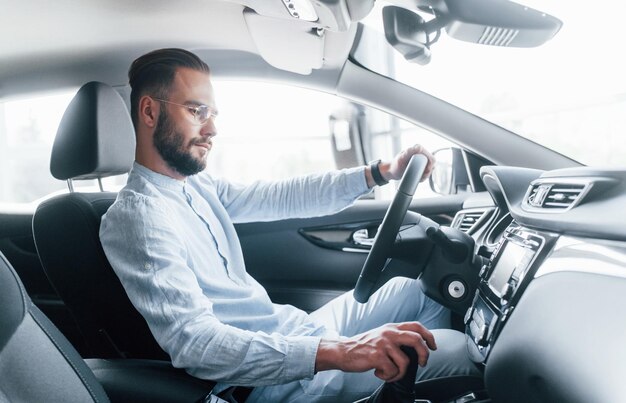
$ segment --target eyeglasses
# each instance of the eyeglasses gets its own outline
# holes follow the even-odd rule
[[[179,106],[187,108],[193,115],[195,120],[198,125],[203,125],[207,123],[210,118],[215,119],[218,115],[218,111],[213,109],[206,105],[197,105],[197,106],[181,104],[157,98],[152,98],[158,101]]]

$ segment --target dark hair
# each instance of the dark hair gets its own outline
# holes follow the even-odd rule
[[[169,90],[174,78],[175,73],[178,68],[187,68],[208,73],[210,72],[208,65],[193,53],[183,49],[171,48],[166,48],[153,51],[143,55],[132,62],[128,73],[129,81],[131,88],[131,116],[136,129],[137,128],[138,106],[139,100],[143,95],[148,94],[163,99],[167,99],[169,94]]]

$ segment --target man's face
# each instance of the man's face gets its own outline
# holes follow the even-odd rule
[[[185,135],[175,128],[166,108],[160,109],[159,119],[154,134],[153,140],[156,148],[162,158],[169,166],[180,174],[186,176],[190,176],[198,173],[205,169],[207,161],[205,156],[197,156],[192,153],[193,142],[202,140],[194,140],[186,141]]]
[[[217,133],[212,117],[204,124],[199,124],[194,116],[193,110],[177,105],[161,102],[158,122],[155,128],[153,139],[154,144],[159,154],[169,167],[184,176],[194,175],[205,169],[209,152],[212,147],[212,139]],[[170,89],[167,101],[178,104],[191,106],[206,105],[215,110],[213,91],[208,74],[189,69],[182,68],[177,70],[173,84]]]

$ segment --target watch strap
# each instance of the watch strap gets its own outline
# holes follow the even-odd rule
[[[385,180],[380,171],[379,164],[380,166],[381,161],[380,159],[370,163],[370,169],[372,177],[377,186],[381,186],[386,185],[389,181]]]

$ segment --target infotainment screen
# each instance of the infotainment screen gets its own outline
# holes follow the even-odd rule
[[[524,255],[528,249],[509,241],[506,241],[501,250],[494,268],[491,273],[488,280],[488,284],[494,293],[499,297],[502,297],[501,292],[504,286],[508,281],[518,265],[522,262]]]

